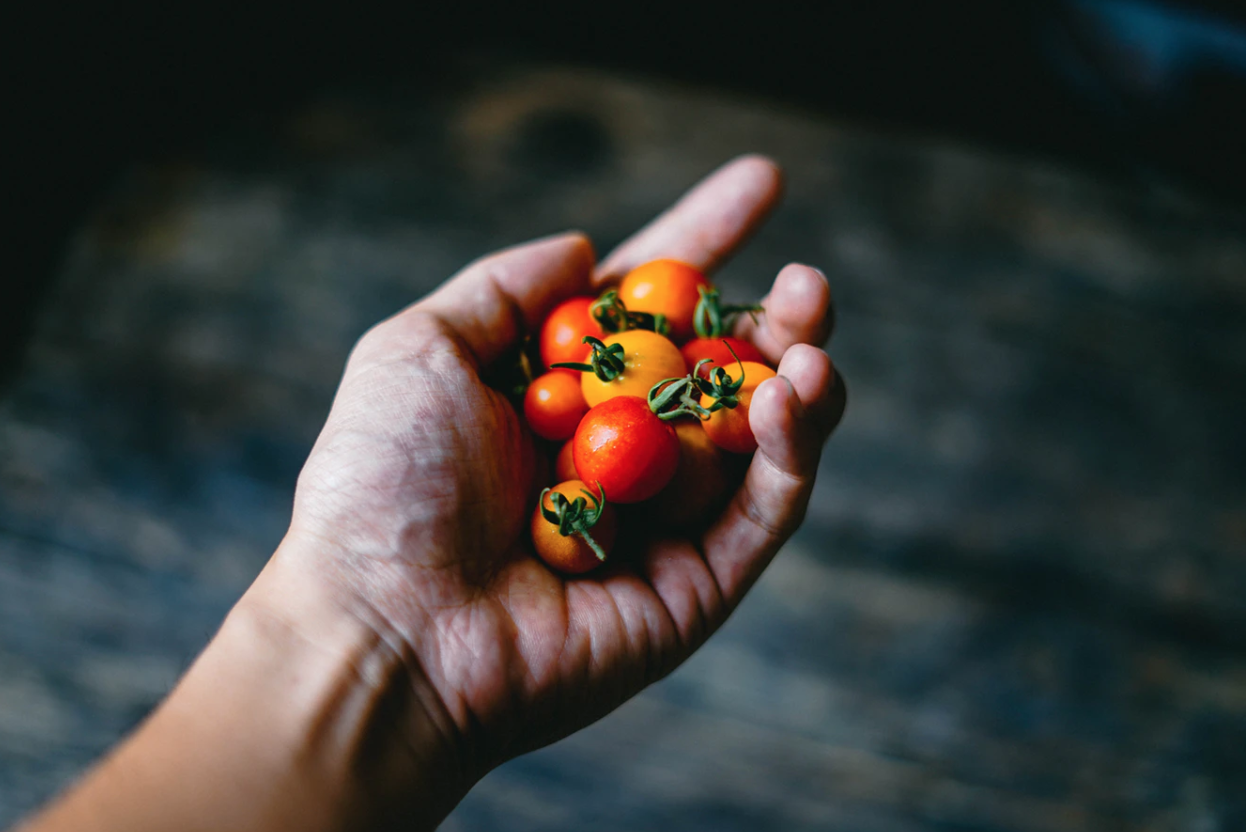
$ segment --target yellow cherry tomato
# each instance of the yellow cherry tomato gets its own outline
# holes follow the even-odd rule
[[[590,408],[614,397],[627,395],[645,398],[652,387],[664,379],[682,377],[687,373],[681,352],[668,338],[646,330],[630,330],[608,336],[604,341],[607,347],[618,344],[623,347],[624,371],[611,381],[603,381],[591,372],[583,373],[581,381],[583,396]]]

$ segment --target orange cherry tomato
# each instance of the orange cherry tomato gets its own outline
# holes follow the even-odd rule
[[[714,364],[703,366],[700,376],[705,378],[714,366],[722,366],[730,373],[738,372],[736,365],[736,358],[727,347],[726,342],[734,350],[740,361],[762,363],[766,362],[758,349],[750,342],[730,336],[719,338],[696,338],[690,341],[681,348],[688,372],[692,372],[698,361],[709,358]]]
[[[682,421],[673,424],[680,446],[679,464],[673,477],[666,487],[649,502],[657,519],[666,524],[678,528],[693,528],[704,525],[710,518],[711,513],[723,505],[728,495],[739,482],[733,459],[712,441],[700,423],[694,420]]]
[[[539,337],[539,345],[541,358],[547,368],[556,363],[584,361],[590,350],[589,346],[583,343],[583,336],[590,335],[603,340],[606,335],[589,311],[596,298],[589,297],[575,297],[562,303],[552,311],[542,326]]]
[[[753,392],[760,383],[776,375],[775,371],[763,364],[752,362],[743,362],[744,382],[737,394],[738,404],[733,409],[724,408],[714,412],[702,423],[706,433],[717,446],[733,453],[749,453],[757,449],[757,443],[749,424],[749,406]],[[701,406],[708,408],[715,402],[711,395],[702,395]],[[738,380],[740,369],[738,364],[734,370],[728,370],[728,375]]]
[[[576,470],[585,481],[602,486],[609,501],[622,504],[640,502],[653,496],[668,483],[678,467],[680,445],[672,424],[656,416],[645,399],[634,396],[616,396],[590,409],[581,421],[574,438],[573,456]]]
[[[591,372],[582,373],[581,384],[583,399],[592,407],[617,396],[635,396],[645,399],[653,386],[664,379],[681,377],[687,374],[682,354],[669,339],[650,331],[642,330],[630,330],[609,336],[603,340],[607,347],[616,344],[622,345],[624,369],[621,375],[609,381],[603,381]]]
[[[574,466],[573,451],[574,439],[569,439],[562,446],[554,461],[554,482],[561,482],[578,479],[578,474]]]
[[[581,382],[575,371],[556,369],[541,375],[529,385],[524,398],[524,413],[530,427],[537,435],[549,440],[563,440],[573,436],[582,416],[589,410],[583,396]]]
[[[584,534],[590,535],[602,551],[608,556],[616,538],[617,522],[614,507],[607,502],[594,523],[582,532],[577,531],[565,536],[560,533],[558,524],[547,519],[542,511],[542,505],[547,509],[555,510],[552,494],[562,494],[570,503],[580,498],[586,502],[584,508],[591,512],[595,504],[589,496],[595,491],[580,480],[573,479],[558,484],[542,497],[542,504],[537,506],[531,521],[531,533],[536,552],[550,567],[567,574],[581,574],[600,566],[602,561],[584,538]]]
[[[711,285],[703,273],[689,265],[672,259],[661,259],[644,264],[631,271],[622,279],[618,290],[620,298],[628,310],[664,315],[669,323],[671,339],[680,344],[694,335],[693,321],[694,314],[699,297],[698,287]]]

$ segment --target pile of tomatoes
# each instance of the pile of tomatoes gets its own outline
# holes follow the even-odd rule
[[[532,379],[524,394],[523,411],[530,429],[556,449],[553,486],[542,491],[530,525],[536,551],[553,569],[572,574],[590,571],[608,558],[618,526],[614,504],[642,505],[655,523],[686,527],[705,521],[728,495],[735,456],[751,454],[757,447],[747,415],[754,388],[776,374],[752,344],[723,334],[733,315],[760,313],[761,306],[724,306],[707,278],[692,266],[673,260],[658,260],[639,266],[599,298],[577,296],[558,305],[543,323],[536,343],[544,372]]]

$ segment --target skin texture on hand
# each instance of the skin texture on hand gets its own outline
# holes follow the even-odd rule
[[[735,334],[753,342],[779,373],[756,388],[748,416],[759,447],[724,513],[697,535],[622,539],[604,569],[578,578],[555,574],[533,555],[525,530],[540,487],[537,445],[507,398],[482,382],[482,374],[536,328],[557,302],[593,292],[645,261],[669,256],[712,271],[755,230],[778,199],[781,175],[769,160],[747,156],[723,167],[598,265],[588,239],[574,232],[511,248],[473,263],[428,297],[371,329],[352,350],[329,418],[298,480],[291,526],[278,551],[183,682],[139,732],[30,829],[265,829],[433,828],[484,773],[507,759],[555,740],[597,719],[678,666],[724,622],[804,516],[823,444],[843,415],[846,387],[821,348],[835,319],[829,286],[820,271],[794,263],[779,271],[758,323],[742,316]]]
[[[674,256],[706,269],[718,264],[758,223],[778,197],[779,173],[767,160],[746,157],[717,173],[595,269],[591,245],[579,234],[557,236],[501,252],[471,265],[434,294],[374,328],[361,340],[350,359],[332,413],[299,481],[291,537],[307,554],[304,568],[332,574],[356,615],[378,629],[406,660],[417,664],[467,778],[474,778],[505,759],[563,736],[608,712],[677,666],[721,624],[803,516],[822,445],[844,410],[843,386],[819,345],[830,335],[830,292],[822,273],[796,264],[780,272],[758,325],[744,318],[739,329],[777,366],[780,377],[758,387],[749,418],[761,446],[727,512],[698,539],[653,539],[589,577],[569,578],[554,574],[532,555],[523,531],[538,489],[535,445],[507,399],[481,382],[479,375],[566,297],[592,291],[649,258]]]

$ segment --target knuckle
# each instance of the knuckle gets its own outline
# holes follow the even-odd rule
[[[783,540],[790,534],[789,523],[785,522],[787,512],[781,510],[777,511],[773,505],[762,505],[754,488],[746,482],[740,493],[741,498],[740,505],[741,511],[746,520],[760,531],[767,537],[776,540]]]

